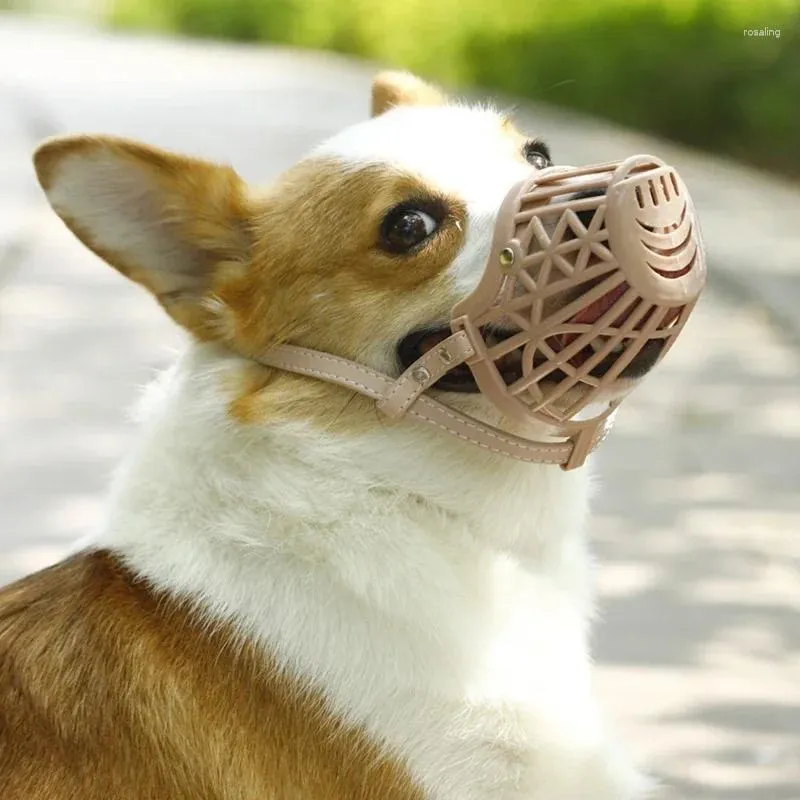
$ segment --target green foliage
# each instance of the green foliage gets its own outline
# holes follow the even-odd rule
[[[417,71],[424,76],[464,86],[475,85],[575,109],[800,177],[800,0],[569,0],[306,0],[117,0],[112,17],[119,24],[241,40],[264,40],[357,54]],[[766,28],[780,30],[780,36],[746,36],[744,30]]]

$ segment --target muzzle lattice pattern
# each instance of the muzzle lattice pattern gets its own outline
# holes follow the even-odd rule
[[[705,282],[705,264],[694,211],[683,182],[674,170],[653,157],[637,156],[619,164],[601,165],[582,169],[550,168],[511,190],[500,212],[489,262],[478,288],[453,310],[453,330],[465,330],[477,354],[467,361],[482,392],[510,417],[556,422],[566,434],[607,416],[622,396],[666,354],[685,323]],[[599,401],[602,405],[591,410],[586,407]]]

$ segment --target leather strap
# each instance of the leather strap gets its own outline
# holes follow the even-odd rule
[[[402,416],[421,394],[436,383],[443,375],[476,353],[465,331],[459,331],[430,349],[407,368],[378,403],[378,408],[389,417],[396,418]]]
[[[330,382],[358,392],[377,401],[380,408],[394,418],[404,413],[433,425],[481,448],[527,462],[557,464],[568,470],[581,465],[588,454],[600,444],[610,429],[613,415],[597,428],[589,428],[573,439],[558,443],[538,443],[506,432],[461,413],[423,394],[445,372],[468,358],[474,351],[462,332],[458,332],[424,355],[396,380],[375,370],[340,357],[293,345],[284,344],[274,348],[257,360],[264,365]],[[448,363],[439,351],[443,345],[453,357]],[[428,374],[417,373],[420,380],[413,379],[413,370],[422,366]]]

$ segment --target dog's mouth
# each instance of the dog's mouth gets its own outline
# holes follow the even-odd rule
[[[415,329],[404,337],[397,346],[397,356],[404,371],[423,355],[451,336],[453,332],[449,326],[426,326]],[[664,339],[652,339],[645,344],[619,375],[620,379],[637,379],[643,377],[657,362],[664,345]],[[476,393],[480,390],[469,367],[463,362],[446,373],[434,386],[437,390],[464,393]],[[517,347],[494,361],[495,366],[507,386],[514,384],[523,377],[522,347]],[[600,318],[615,302],[628,285],[623,284],[602,297],[574,316],[573,322],[590,324]],[[520,330],[497,326],[484,326],[479,329],[487,347],[491,348],[518,334]],[[605,344],[605,337],[599,336],[572,356],[567,363],[577,370],[596,354]],[[601,379],[617,362],[625,345],[619,345],[590,369],[589,375]],[[557,354],[575,340],[576,334],[560,334],[547,338],[547,346]],[[568,377],[562,369],[555,367],[542,378],[542,382],[561,382]],[[533,359],[533,368],[537,369],[547,361],[547,356],[537,350]],[[645,315],[636,327],[641,327],[650,315]],[[630,308],[620,320],[632,312]]]
[[[397,346],[397,355],[404,371],[421,356],[435,347],[454,333],[449,326],[431,326],[416,329],[403,338]],[[464,393],[475,393],[479,391],[471,369],[463,362],[449,371],[434,384],[434,388],[444,391]],[[522,376],[521,350],[515,349],[495,362],[496,366],[506,383],[510,385]],[[489,346],[498,344],[514,335],[515,331],[496,327],[485,326],[480,329],[484,339]]]

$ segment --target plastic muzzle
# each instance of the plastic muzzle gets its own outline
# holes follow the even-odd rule
[[[624,162],[580,169],[550,168],[511,189],[500,211],[489,259],[479,286],[453,309],[452,329],[465,331],[476,353],[467,362],[482,393],[509,417],[555,423],[567,434],[587,425],[572,421],[587,406],[633,388],[632,379],[647,371],[665,355],[683,327],[705,283],[705,262],[694,211],[685,186],[675,170],[649,156],[636,156]]]

